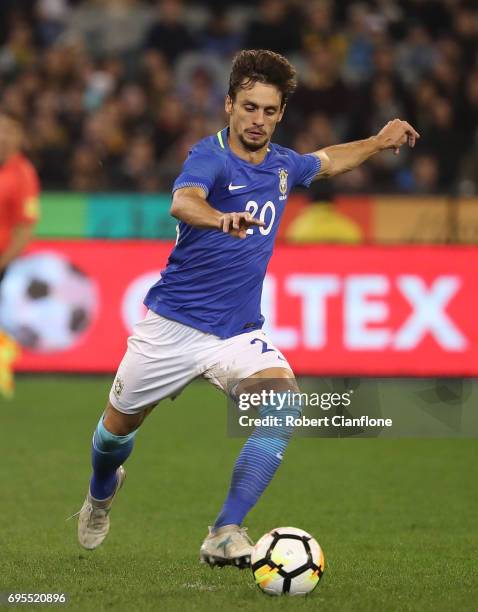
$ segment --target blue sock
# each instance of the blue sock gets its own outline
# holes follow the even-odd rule
[[[282,461],[283,456],[293,431],[293,427],[284,425],[273,427],[257,427],[246,442],[234,466],[231,484],[227,497],[221,511],[214,524],[215,528],[230,524],[241,525],[246,515],[256,503],[269,484]],[[300,416],[301,411],[300,406],[288,405],[278,412],[275,406],[264,406],[259,410],[260,417],[273,416],[280,416],[285,421],[285,416],[290,415],[296,417]]]
[[[119,466],[125,461],[132,451],[136,430],[125,436],[118,436],[108,431],[103,424],[103,417],[102,415],[94,433],[92,444],[92,458],[93,474],[90,483],[90,494],[96,499],[100,500],[108,498],[113,492],[117,482],[116,471]]]

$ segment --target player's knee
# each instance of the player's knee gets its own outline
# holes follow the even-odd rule
[[[117,410],[109,403],[108,404],[103,417],[103,424],[106,430],[112,434],[118,436],[126,436],[136,431],[144,420],[149,411],[143,411],[139,413],[131,414],[125,414]]]
[[[269,401],[261,406],[259,412],[261,416],[274,416],[281,417],[289,423],[294,419],[301,416],[304,404],[302,394],[298,391],[286,390],[288,391],[274,392],[270,395]],[[285,419],[285,417],[290,417],[289,419]]]
[[[275,396],[275,401],[271,401],[261,406],[259,413],[261,420],[264,425],[259,429],[262,429],[262,437],[282,441],[282,443],[287,444],[294,430],[296,419],[301,416],[303,404],[298,394],[283,393]]]

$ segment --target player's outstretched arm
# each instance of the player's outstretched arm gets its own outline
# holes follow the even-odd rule
[[[222,213],[210,205],[205,198],[205,193],[203,189],[199,187],[185,187],[175,191],[173,198],[171,209],[171,215],[181,221],[195,227],[207,229],[215,229],[242,239],[247,238],[247,229],[252,226],[263,226],[265,223],[255,218],[248,212],[242,212]]]
[[[386,124],[378,134],[367,139],[338,145],[329,146],[313,153],[321,159],[321,168],[315,179],[332,177],[357,167],[377,152],[387,149],[394,149],[394,153],[398,154],[401,146],[407,143],[410,147],[414,147],[416,140],[420,137],[418,133],[408,122],[399,119],[395,119]]]

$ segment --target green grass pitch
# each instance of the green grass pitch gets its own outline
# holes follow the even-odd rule
[[[326,572],[316,591],[307,598],[268,598],[255,587],[249,572],[228,568],[212,570],[197,563],[199,547],[222,502],[228,485],[231,467],[243,440],[226,437],[225,399],[206,383],[193,383],[177,400],[164,402],[148,419],[137,437],[135,451],[127,463],[127,481],[112,510],[110,534],[102,547],[92,553],[82,550],[76,542],[76,520],[64,521],[82,505],[89,475],[90,438],[109,389],[110,378],[50,377],[20,377],[14,401],[0,401],[0,591],[68,592],[70,610],[259,611],[269,610],[376,611],[477,610],[478,597],[477,563],[478,541],[478,469],[476,440],[294,439],[276,479],[246,521],[253,539],[274,527],[292,525],[311,531],[322,545],[326,559]]]

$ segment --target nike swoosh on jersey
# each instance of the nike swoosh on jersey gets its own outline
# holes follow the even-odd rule
[[[241,189],[246,187],[246,185],[232,185],[232,183],[230,183],[228,188],[230,192],[231,191],[234,191],[238,189]]]

